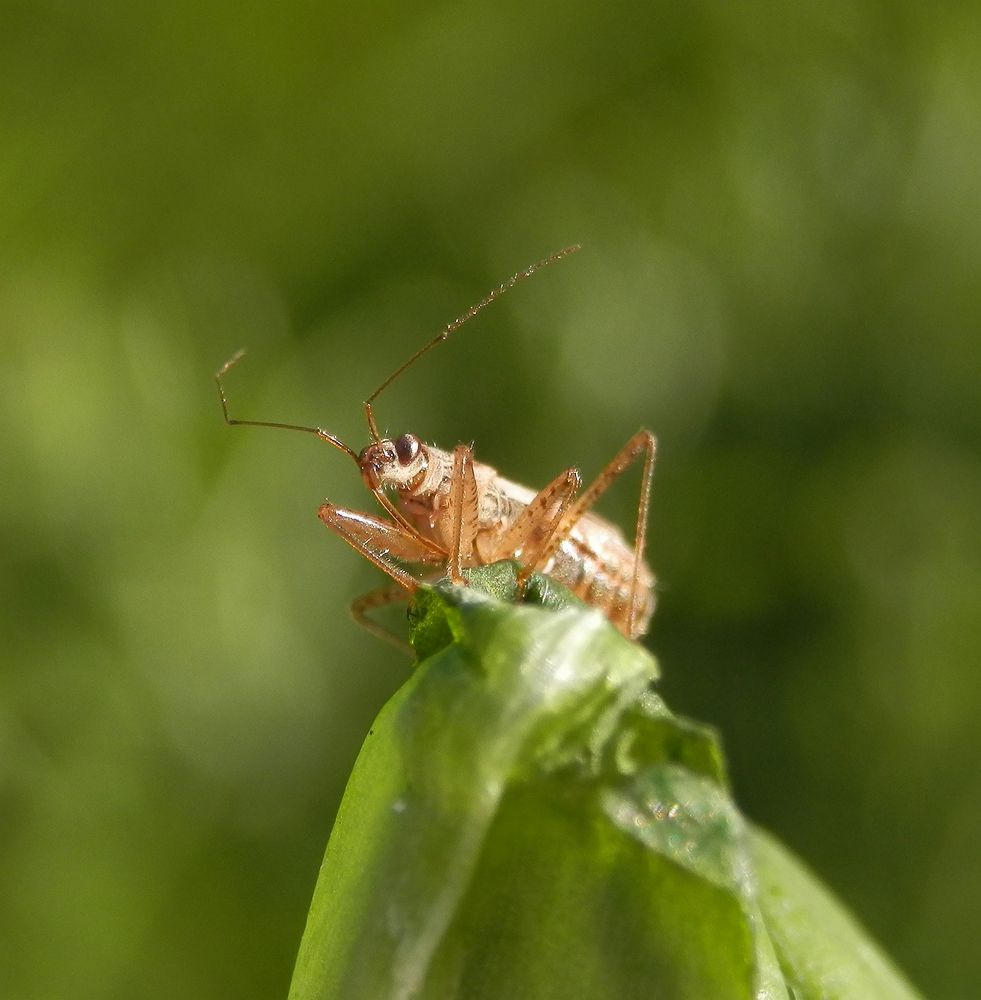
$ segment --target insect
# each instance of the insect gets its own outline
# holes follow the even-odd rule
[[[604,613],[628,639],[644,635],[654,610],[654,576],[644,558],[656,446],[655,436],[643,429],[635,433],[583,492],[579,469],[569,467],[538,492],[501,477],[493,467],[474,460],[473,445],[459,444],[449,453],[407,433],[393,439],[382,437],[372,408],[377,397],[418,360],[510,288],[546,266],[578,250],[578,245],[565,248],[517,273],[452,322],[388,376],[363,404],[371,442],[359,453],[321,427],[231,418],[223,378],[245,353],[239,350],[214,376],[226,424],[260,426],[309,432],[351,457],[358,466],[364,482],[386,517],[340,507],[325,500],[318,510],[319,520],[395,581],[358,598],[350,608],[357,622],[388,639],[393,637],[368,617],[368,611],[410,596],[423,581],[445,573],[453,582],[464,582],[464,569],[510,558],[520,563],[519,589],[534,572],[545,572]],[[628,544],[618,529],[591,510],[595,503],[616,479],[641,457],[643,467],[633,546]]]

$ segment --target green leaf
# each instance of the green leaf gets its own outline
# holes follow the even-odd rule
[[[878,1000],[907,1000],[918,995],[866,935],[858,923],[800,862],[770,836],[759,830],[751,832],[751,849],[757,877],[759,905],[780,961],[785,980],[795,997],[827,999],[869,997]]]
[[[721,751],[711,729],[672,715],[652,689],[658,666],[643,648],[626,640],[600,615],[544,579],[536,579],[517,605],[515,567],[503,563],[471,574],[471,588],[441,586],[423,591],[412,610],[412,639],[420,659],[415,673],[380,713],[362,749],[332,832],[294,973],[291,1000],[407,998],[650,998],[913,997],[855,925],[772,843],[750,830],[729,796]]]

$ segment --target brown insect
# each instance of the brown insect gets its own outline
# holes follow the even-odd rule
[[[225,421],[230,425],[266,426],[312,433],[352,458],[387,518],[340,507],[325,500],[317,512],[323,523],[395,581],[354,601],[350,611],[365,628],[390,639],[391,635],[366,616],[370,610],[410,596],[423,580],[445,573],[454,583],[464,582],[464,569],[512,558],[520,564],[519,587],[523,586],[533,572],[542,572],[561,582],[587,603],[600,609],[625,636],[636,639],[645,633],[654,609],[654,575],[643,559],[657,439],[648,430],[638,430],[581,495],[582,478],[577,468],[568,468],[538,492],[501,477],[494,468],[474,460],[472,445],[459,444],[451,453],[426,444],[410,433],[391,439],[381,437],[372,404],[382,392],[420,358],[510,288],[542,268],[580,249],[572,245],[520,271],[451,323],[385,379],[363,404],[371,441],[359,454],[323,428],[231,418],[222,378],[244,354],[242,350],[222,366],[215,377]],[[631,547],[615,527],[591,510],[610,485],[642,455],[644,460],[634,542]]]

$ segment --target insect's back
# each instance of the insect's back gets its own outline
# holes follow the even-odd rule
[[[638,638],[646,633],[655,607],[654,574],[643,559],[636,568],[636,599],[638,603],[631,628],[631,604],[635,572],[635,556],[633,548],[627,544],[619,530],[600,516],[587,511],[578,521],[555,555],[541,570],[566,586],[586,603],[601,610],[619,630],[630,638]]]
[[[637,608],[631,629],[631,602],[634,585],[635,553],[618,529],[599,515],[587,512],[580,516],[557,551],[543,567],[535,567],[564,585],[588,604],[601,610],[621,632],[631,638],[638,638],[646,633],[655,607],[654,574],[642,559],[636,573]],[[509,525],[536,496],[533,490],[495,475],[493,483],[501,497],[484,499],[482,506],[488,513],[487,532],[492,530],[490,518],[496,514],[499,524]],[[520,560],[522,553],[507,553]]]

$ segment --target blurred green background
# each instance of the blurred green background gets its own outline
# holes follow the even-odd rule
[[[359,403],[399,361],[508,274],[574,240],[584,251],[512,291],[379,400],[381,424],[451,446],[464,440],[511,478],[539,487],[570,463],[592,476],[639,425],[660,435],[650,554],[663,588],[650,646],[661,658],[669,704],[722,729],[739,802],[824,876],[930,997],[981,996],[981,864],[981,612],[981,242],[980,7],[909,2],[561,5],[467,2],[410,5],[14,3],[0,6],[0,641],[0,994],[14,998],[283,997],[332,817],[364,732],[409,665],[351,623],[344,608],[380,576],[316,521],[321,498],[364,508],[366,495],[351,461],[306,436],[223,426],[210,375],[240,345],[251,351],[228,385],[238,415],[324,425],[359,449],[367,441]],[[637,479],[611,496],[605,512],[629,525]]]

